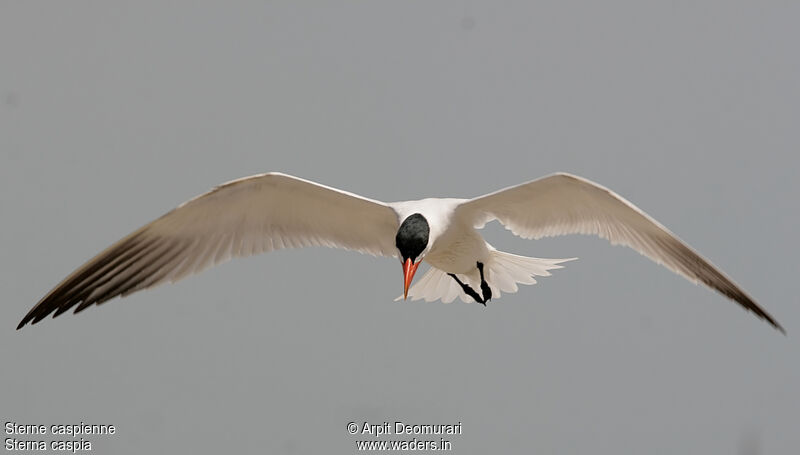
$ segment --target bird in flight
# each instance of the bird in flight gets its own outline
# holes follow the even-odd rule
[[[234,257],[242,257],[284,248],[318,246],[342,248],[375,255],[400,258],[404,277],[403,299],[451,302],[458,297],[465,302],[486,303],[504,293],[517,293],[518,284],[534,284],[536,276],[547,276],[569,259],[546,259],[521,256],[496,250],[476,230],[496,219],[515,234],[526,239],[573,234],[592,234],[635,250],[694,283],[701,282],[728,297],[784,333],[783,327],[728,277],[654,219],[612,191],[586,179],[565,173],[558,173],[471,199],[437,198],[391,203],[385,203],[281,173],[267,173],[230,181],[188,201],[108,247],[64,279],[31,309],[16,328],[40,321],[52,312],[54,317],[74,307],[75,314],[95,304],[163,283],[176,281]],[[430,266],[428,272],[411,288],[416,271],[424,259]]]

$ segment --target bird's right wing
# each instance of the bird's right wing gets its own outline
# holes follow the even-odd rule
[[[456,215],[478,227],[482,227],[486,222],[496,219],[515,234],[524,238],[537,238],[574,234],[594,234],[606,239],[612,243],[628,246],[658,263],[696,283],[701,282],[723,294],[783,331],[782,327],[746,293],[729,278],[662,225],[635,206],[612,191],[586,179],[572,175],[559,173],[472,199],[457,207]]]
[[[129,235],[96,256],[66,278],[35,305],[19,324],[19,329],[30,321],[37,322],[55,310],[54,317],[77,305],[76,313],[93,304],[99,304],[116,296],[124,295],[168,281],[172,282],[234,257],[242,257],[282,248],[312,246],[316,245],[354,250],[374,255],[393,256],[397,255],[394,239],[398,224],[397,213],[384,203],[283,174],[270,173],[239,179],[222,185],[187,202]]]

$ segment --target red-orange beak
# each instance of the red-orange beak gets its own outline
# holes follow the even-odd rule
[[[403,265],[404,277],[404,300],[407,299],[408,290],[411,283],[413,279],[415,273],[421,261],[414,264],[410,258],[405,261]]]

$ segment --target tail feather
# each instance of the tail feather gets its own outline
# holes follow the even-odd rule
[[[561,263],[573,260],[578,258],[552,259],[526,257],[500,251],[492,250],[488,261],[484,266],[484,277],[492,290],[493,300],[499,298],[502,292],[509,293],[514,293],[518,291],[518,284],[530,285],[536,283],[535,276],[551,276],[550,270],[562,268]],[[445,271],[431,267],[423,277],[409,289],[408,296],[411,300],[424,300],[429,302],[440,300],[444,303],[450,303],[458,297],[465,302],[472,302],[471,298],[464,293],[455,281]],[[480,277],[476,266],[474,273],[466,274],[457,274],[460,280],[477,290],[480,290]],[[399,296],[396,301],[404,297]]]

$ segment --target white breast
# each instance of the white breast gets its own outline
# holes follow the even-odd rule
[[[445,198],[430,198],[417,201],[407,201],[389,204],[398,214],[400,222],[412,214],[419,213],[425,217],[428,222],[430,229],[428,247],[424,253],[424,260],[432,266],[449,273],[470,273],[476,268],[476,261],[485,261],[488,256],[488,249],[486,243],[470,224],[454,216],[455,208],[466,200],[462,199]]]

